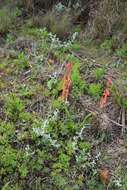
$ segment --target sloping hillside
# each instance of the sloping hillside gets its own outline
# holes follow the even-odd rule
[[[127,184],[127,99],[126,74],[127,64],[127,48],[126,39],[123,32],[119,38],[115,33],[109,37],[102,31],[103,36],[88,36],[88,30],[81,29],[85,25],[81,26],[73,23],[72,11],[68,13],[68,8],[58,15],[58,4],[56,9],[49,10],[48,14],[42,15],[45,17],[51,25],[46,27],[37,24],[43,13],[32,16],[20,5],[16,3],[15,6],[4,5],[0,10],[0,93],[0,189],[5,190],[91,190],[127,190]],[[56,19],[54,25],[51,24],[51,18]],[[10,17],[6,16],[7,10]],[[65,21],[60,26],[61,20]],[[68,26],[65,31],[63,26]],[[50,19],[46,17],[50,13]],[[9,11],[13,9],[13,13]],[[88,23],[92,23],[91,19]]]

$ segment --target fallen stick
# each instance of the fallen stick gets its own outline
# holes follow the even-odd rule
[[[124,123],[121,124],[111,119],[107,116],[107,119],[114,124],[125,129],[124,127],[127,127],[122,124]],[[96,111],[97,112],[94,112],[88,109],[86,109],[87,111],[94,115],[100,114]]]
[[[107,117],[108,120],[114,124],[118,126],[123,127],[123,125]]]
[[[122,132],[121,130],[122,136],[124,136],[126,127],[125,120],[125,116],[126,112],[125,114],[125,108],[123,108],[122,111]]]

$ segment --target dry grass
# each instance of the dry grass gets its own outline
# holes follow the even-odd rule
[[[15,28],[16,22],[17,17],[20,16],[21,16],[22,12],[18,7],[18,1],[16,0],[4,0],[6,1],[1,1],[0,4],[0,32],[1,34],[5,34],[6,33],[10,31],[8,30]]]
[[[94,17],[89,21],[87,29],[87,33],[94,38],[104,39],[105,37],[113,35],[120,32],[125,33],[127,32],[127,2],[123,1],[115,0],[105,0],[101,1],[97,10],[93,10],[92,16]]]
[[[11,28],[13,20],[13,16],[11,12],[9,12],[9,10],[5,8],[4,8],[0,10],[0,33],[2,33],[9,32],[7,31]]]
[[[34,3],[33,0],[24,0],[24,4],[27,10],[32,11],[34,7]]]
[[[51,8],[54,4],[58,2],[58,0],[23,0],[23,3],[27,10],[32,11],[33,11],[33,9],[37,7],[39,10],[42,9],[47,9]]]
[[[34,17],[33,20],[34,25],[41,27],[45,27],[54,34],[56,34],[60,39],[68,37],[71,32],[73,31],[73,27],[72,23],[71,16],[68,11],[67,13],[65,10],[65,12],[59,13],[53,9],[48,11],[47,12],[46,14],[42,14],[41,12],[41,14]]]

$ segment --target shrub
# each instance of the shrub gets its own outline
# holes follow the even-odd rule
[[[73,63],[73,67],[71,76],[72,84],[72,93],[75,98],[78,98],[79,96],[80,95],[87,91],[87,85],[86,81],[82,79],[82,77],[80,73],[80,67],[81,63],[79,59],[72,55],[68,55],[67,59],[68,59],[69,62]]]
[[[19,117],[20,113],[24,110],[24,105],[22,101],[21,102],[20,98],[19,98],[14,94],[12,94],[8,96],[6,100],[5,108],[5,112],[7,116],[13,120],[14,120],[16,121]]]
[[[73,92],[73,95],[78,98],[79,96],[79,94],[84,93],[86,90],[87,92],[87,86],[86,81],[84,81],[81,77],[80,73],[79,68],[80,65],[78,63],[75,63],[74,67],[73,65],[72,77],[71,75],[72,81],[73,85],[72,83],[73,90],[72,88]]]

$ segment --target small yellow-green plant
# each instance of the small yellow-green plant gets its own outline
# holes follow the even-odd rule
[[[19,53],[17,59],[15,60],[16,66],[18,66],[19,69],[28,69],[30,66],[28,59],[24,53],[22,52],[23,53]]]
[[[122,88],[120,92],[118,85],[117,87],[117,85],[113,85],[111,89],[113,96],[118,106],[123,107],[126,109],[127,109],[127,105],[126,94],[125,96],[126,92],[126,86],[123,86],[126,84],[122,84]]]
[[[124,44],[123,47],[120,48],[116,50],[116,55],[121,58],[127,58],[127,44]]]
[[[103,78],[105,72],[103,68],[98,68],[94,71],[94,75],[97,81],[98,80],[99,80]]]
[[[93,83],[91,84],[90,85],[88,91],[91,96],[95,99],[98,100],[102,94],[103,93],[103,89],[101,84],[97,83],[99,84]]]
[[[112,39],[108,39],[104,41],[100,46],[101,48],[108,51],[109,53],[112,49],[113,44],[113,40]]]
[[[71,63],[72,62],[73,65],[71,78],[72,80],[72,92],[75,97],[76,97],[80,96],[78,95],[85,92],[86,90],[87,92],[88,85],[87,85],[85,80],[82,79],[80,72],[80,66],[81,64],[79,59],[72,55],[70,55],[69,57],[68,55],[68,59]]]

